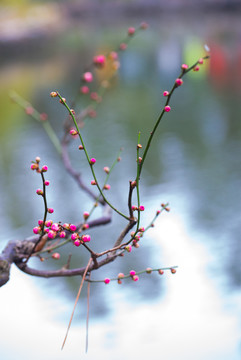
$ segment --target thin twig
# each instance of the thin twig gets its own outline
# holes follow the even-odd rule
[[[70,159],[68,153],[67,141],[62,141],[61,145],[62,147],[62,157],[63,163],[67,171],[75,180],[80,188],[91,197],[95,201],[97,197],[97,195],[92,192],[84,183],[82,179],[81,174],[75,170],[74,169],[71,165]],[[98,200],[103,206],[105,203],[105,202],[102,198]]]
[[[85,271],[83,275],[79,289],[75,302],[74,306],[70,319],[67,330],[64,340],[62,345],[61,350],[63,350],[65,343],[67,339],[68,334],[72,321],[75,309],[80,296],[81,292],[84,282],[86,275],[88,271],[90,265],[92,261],[92,258],[90,258],[87,265],[85,269]]]
[[[89,322],[89,318],[90,302],[90,282],[88,282],[87,291],[87,308],[86,325],[86,348],[85,350],[87,354],[88,351],[88,336]],[[91,272],[88,279],[90,280],[91,276]]]

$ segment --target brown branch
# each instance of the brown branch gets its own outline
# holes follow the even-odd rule
[[[22,271],[30,275],[46,278],[55,277],[67,277],[83,275],[85,271],[86,267],[71,269],[62,268],[58,270],[40,270],[29,267],[28,265],[22,262],[15,262],[16,266]],[[115,259],[120,255],[115,253],[110,255],[104,259],[98,262],[98,267],[96,267],[96,265],[93,261],[92,263],[89,267],[89,271],[92,271],[105,265],[115,260]]]
[[[81,174],[74,169],[73,168],[71,164],[70,159],[68,153],[67,140],[66,142],[65,137],[61,144],[62,148],[62,157],[63,163],[67,171],[75,180],[80,188],[92,198],[96,201],[97,197],[84,183],[82,179]],[[98,200],[101,205],[103,205],[106,203],[105,202],[102,198]]]
[[[36,236],[31,238],[31,241],[27,240],[23,240],[23,241],[20,240],[10,241],[7,245],[2,252],[0,256],[0,287],[4,285],[8,282],[10,274],[10,270],[11,264],[20,259],[26,258],[28,255],[32,250],[38,240],[38,236],[37,238]]]
[[[35,235],[23,240],[19,240],[11,241],[5,247],[0,255],[0,287],[4,285],[8,282],[10,275],[10,269],[13,262],[23,271],[23,263],[27,259],[30,254],[34,257],[37,253],[33,250],[39,240],[39,235]],[[90,228],[107,224],[112,221],[112,211],[106,203],[103,208],[103,216],[88,222]],[[94,262],[93,268],[98,269],[99,265],[96,260],[97,257],[96,254],[92,253],[92,257]],[[69,275],[63,274],[60,268],[60,272],[53,276],[71,276],[71,272]],[[74,275],[81,275],[82,271],[78,270]],[[66,230],[69,236],[72,232]],[[77,227],[80,227],[84,224],[80,223]],[[28,272],[29,267],[26,267],[27,270],[24,272]],[[48,250],[52,250],[49,245]],[[34,270],[30,270],[30,272],[34,272]],[[58,235],[55,239],[58,239]],[[47,247],[44,251],[47,251]],[[41,275],[35,275],[38,276],[43,276]]]
[[[136,181],[131,181],[130,179],[129,184],[129,188],[128,203],[130,218],[131,220],[133,217],[132,202],[132,195],[133,191],[136,186]]]
[[[125,227],[116,241],[114,245],[114,248],[118,247],[122,242],[122,241],[127,234],[133,227],[136,223],[136,220],[132,219],[134,220],[131,220],[127,226]]]
[[[78,294],[77,294],[74,306],[70,319],[67,330],[61,349],[63,349],[67,338],[68,334],[72,321],[75,309],[80,296],[81,292],[84,282],[86,275],[89,269],[89,267],[91,263],[92,259],[90,258],[84,272],[79,289]]]

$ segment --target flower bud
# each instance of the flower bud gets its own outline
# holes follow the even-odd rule
[[[48,169],[47,165],[44,165],[41,170],[43,172],[47,172],[48,170]]]
[[[74,242],[74,244],[77,248],[78,247],[81,245],[81,241],[78,239],[77,238]]]
[[[199,66],[195,66],[193,69],[193,71],[199,71],[200,67]]]
[[[89,224],[84,224],[83,223],[82,228],[83,231],[88,229],[89,228]]]
[[[125,43],[121,43],[119,47],[120,50],[122,51],[126,50],[127,46],[127,44]]]
[[[89,92],[89,87],[87,86],[83,86],[80,88],[80,92],[83,94],[88,94]]]
[[[35,234],[39,234],[41,230],[41,228],[36,226],[36,227],[33,228],[33,233]]]
[[[125,275],[123,273],[119,273],[118,275],[118,279],[124,278]]]
[[[56,236],[56,232],[52,230],[51,229],[48,233],[48,238],[50,239],[54,239]]]
[[[41,113],[39,116],[40,120],[42,121],[46,121],[48,119],[48,115],[45,113]]]
[[[127,252],[131,252],[132,250],[132,246],[130,244],[126,246],[125,249]]]
[[[49,220],[45,221],[45,226],[47,227],[51,227],[53,223],[53,221],[52,220]]]
[[[90,161],[90,165],[91,165],[95,164],[96,160],[95,158],[91,158]]]
[[[71,238],[74,242],[78,237],[79,236],[78,233],[74,233],[71,235]]]
[[[70,135],[74,136],[78,135],[78,131],[74,130],[76,129],[72,129],[69,131]]]
[[[59,102],[62,104],[66,102],[66,100],[63,96],[61,100],[60,98]]]
[[[85,220],[88,219],[89,215],[90,215],[89,212],[85,211],[83,214],[83,216]]]
[[[57,223],[53,223],[51,227],[51,230],[58,232],[59,230],[59,224]]]
[[[136,181],[132,181],[131,183],[131,187],[134,188],[136,187]]]
[[[133,36],[135,32],[135,28],[133,27],[129,27],[128,31],[128,35],[131,36]]]
[[[93,81],[93,76],[91,72],[85,72],[83,75],[82,79],[84,80],[82,81],[88,82],[88,83]]]
[[[188,69],[188,65],[186,64],[182,64],[181,68],[183,69],[181,70],[187,70]]]
[[[98,55],[94,57],[93,62],[95,66],[99,68],[103,68],[105,65],[106,61],[106,57],[103,55]]]
[[[118,58],[118,53],[114,51],[111,51],[109,55],[108,54],[109,59],[113,60],[117,60]]]
[[[39,167],[39,165],[35,163],[32,163],[30,167],[32,171],[33,170],[37,170]]]
[[[105,171],[108,175],[110,171],[109,166],[108,168],[107,166],[102,169]]]
[[[167,106],[164,107],[164,111],[166,112],[170,112],[171,108],[168,104]]]
[[[181,86],[183,84],[183,80],[181,78],[177,78],[175,81],[175,82],[177,86]]]
[[[71,231],[75,231],[77,229],[76,225],[72,224],[71,225],[70,223],[69,228]]]
[[[83,242],[90,242],[91,238],[90,235],[85,234],[84,236],[83,234],[81,238]]]
[[[27,115],[32,115],[34,112],[34,108],[30,106],[29,106],[25,108],[25,111]]]
[[[50,94],[51,97],[57,97],[58,95],[59,94],[55,91],[52,91]]]

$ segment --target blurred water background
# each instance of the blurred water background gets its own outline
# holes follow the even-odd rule
[[[101,179],[103,166],[110,165],[121,147],[124,148],[122,159],[111,176],[111,190],[108,194],[111,201],[126,213],[129,180],[135,178],[135,164],[137,133],[141,132],[143,146],[163,104],[162,90],[170,89],[182,63],[191,64],[206,53],[203,45],[207,44],[211,51],[211,59],[199,72],[188,74],[184,79],[184,85],[176,91],[172,99],[172,111],[164,119],[157,133],[143,170],[141,186],[141,198],[146,210],[143,216],[143,226],[149,223],[162,202],[170,202],[171,212],[164,214],[146,236],[141,247],[119,261],[99,271],[97,277],[115,276],[120,271],[127,272],[132,268],[139,270],[150,267],[179,265],[177,275],[166,274],[162,279],[156,275],[144,276],[136,283],[128,281],[120,287],[113,283],[108,286],[98,285],[92,287],[90,336],[88,358],[139,359],[191,359],[240,359],[240,285],[241,281],[240,254],[240,178],[241,128],[240,124],[241,66],[241,22],[239,1],[227,1],[187,2],[137,1],[68,1],[23,1],[15,3],[1,1],[0,16],[0,145],[1,249],[11,239],[30,237],[33,228],[43,212],[43,204],[35,194],[36,188],[41,186],[40,178],[29,170],[30,162],[38,155],[49,167],[48,177],[51,182],[48,192],[49,205],[55,209],[54,221],[78,222],[83,211],[88,210],[92,204],[91,199],[81,193],[73,180],[67,175],[55,150],[39,123],[35,122],[18,106],[10,101],[9,92],[13,89],[41,112],[46,112],[58,136],[62,136],[62,125],[66,115],[60,105],[49,96],[50,91],[57,90],[68,99],[73,99],[78,91],[81,74],[94,55],[114,49],[125,38],[128,26],[137,26],[145,20],[150,27],[134,38],[127,50],[121,54],[119,75],[99,106],[96,119],[88,119],[83,131],[89,153],[97,159],[96,173]],[[17,353],[26,358],[73,359],[84,357],[84,323],[86,304],[84,296],[77,311],[66,350],[60,353],[60,348],[79,284],[80,279],[34,279],[13,269],[11,280],[1,291],[1,320],[6,331],[1,341],[2,352],[5,359],[14,359]],[[104,248],[121,232],[124,222],[114,215],[112,225],[91,232],[97,251]],[[74,141],[71,154],[72,161],[85,177],[87,182],[91,179]],[[73,266],[87,262],[86,254],[80,251],[73,256]],[[60,265],[65,263],[68,253],[74,250],[69,247],[61,256]],[[38,267],[58,265],[35,262]],[[16,347],[11,347],[11,341],[14,336]],[[36,350],[39,340],[42,346]]]

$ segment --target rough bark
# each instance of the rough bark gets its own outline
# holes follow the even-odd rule
[[[7,245],[2,252],[0,256],[0,286],[1,286],[5,285],[8,281],[10,277],[10,270],[12,263],[16,263],[20,262],[30,254],[35,244],[38,239],[38,237],[34,237],[27,240],[20,240],[10,241]]]

